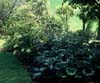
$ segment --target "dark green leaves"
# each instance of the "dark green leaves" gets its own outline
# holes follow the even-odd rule
[[[68,67],[67,69],[66,67],[66,73],[70,76],[72,76],[76,74],[77,73],[77,69],[75,68]]]

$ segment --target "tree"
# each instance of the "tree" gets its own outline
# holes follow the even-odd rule
[[[3,26],[6,22],[13,10],[16,5],[17,0],[0,0],[0,33],[4,34],[4,30]]]
[[[80,12],[78,15],[82,21],[83,25],[82,30],[83,28],[84,33],[85,32],[87,27],[86,28],[86,24],[90,19],[89,15],[88,17],[88,11],[87,13],[88,7],[87,6],[83,7],[81,6],[80,8],[79,6]]]
[[[97,18],[98,19],[98,32],[97,32],[97,39],[100,40],[100,0],[70,0],[70,4],[74,6],[76,5],[77,6],[77,5],[80,5],[80,6],[87,6],[89,8],[87,9],[87,16],[92,18]],[[69,0],[66,0],[66,1],[69,1]],[[65,0],[64,0],[65,3]]]
[[[60,17],[63,23],[64,29],[64,31],[68,31],[69,25],[68,24],[68,20],[69,22],[70,17],[74,15],[74,9],[67,3],[62,3],[62,6],[60,7],[56,10],[56,14]]]
[[[5,0],[1,0],[0,3],[1,4],[0,11],[0,20],[3,20],[10,15],[12,11],[16,4],[17,0],[9,0],[11,1]]]

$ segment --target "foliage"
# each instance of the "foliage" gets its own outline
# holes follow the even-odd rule
[[[0,3],[0,20],[4,20],[11,12],[14,7],[15,7],[16,1],[12,0],[9,1],[5,0],[1,0]]]
[[[4,34],[4,28],[3,27],[6,22],[8,19],[14,8],[16,4],[16,1],[12,0],[7,1],[9,0],[0,0],[0,33],[3,34]]]
[[[87,16],[91,18],[91,19],[96,18],[98,19],[98,28],[97,35],[97,39],[100,39],[100,1],[98,0],[88,0],[90,1],[84,0],[70,0],[70,4],[74,5],[72,6],[84,6],[88,8],[85,8],[87,12]],[[62,1],[65,3],[67,0]],[[84,13],[83,11],[82,13]],[[78,5],[76,5],[76,4],[77,4]]]
[[[42,41],[44,43],[51,39],[62,35],[63,31],[63,24],[60,19],[59,21],[57,18],[56,18],[52,16],[46,15],[38,15],[32,11],[32,7],[33,7],[30,3],[26,3],[26,4],[20,6],[16,8],[14,12],[12,13],[7,22],[5,26],[5,31],[6,33],[9,37],[7,41],[7,44],[5,45],[7,49],[8,50],[13,52],[13,54],[17,55],[17,56],[22,62],[25,61],[24,63],[28,63],[27,64],[31,62],[29,61],[32,61],[34,57],[38,55],[33,54],[32,52],[36,51],[36,49],[39,43],[40,43],[40,46]],[[32,60],[30,60],[31,58]],[[27,61],[28,59],[28,62]]]
[[[98,63],[99,63],[97,59],[99,59],[98,55],[100,54],[98,47],[100,46],[94,46],[92,45],[98,45],[100,44],[98,43],[90,43],[90,44],[85,41],[86,40],[81,37],[83,36],[79,36],[79,32],[78,34],[71,34],[71,32],[69,36],[69,34],[64,36],[61,38],[56,38],[46,41],[48,42],[40,45],[40,44],[35,48],[37,48],[37,55],[34,59],[33,64],[31,64],[31,66],[30,71],[33,79],[41,80],[41,79],[45,81],[45,80],[62,79],[64,82],[64,79],[69,79],[73,78],[74,80],[77,79],[84,79],[89,81],[89,79],[94,79],[92,78],[96,75],[97,65],[99,66]],[[36,54],[36,53],[33,52],[33,54]],[[92,46],[93,46],[94,47],[90,47]]]
[[[38,27],[34,27],[34,25],[31,25],[31,21],[30,24],[27,24],[27,22],[25,22],[25,25],[20,24],[16,23],[19,25],[15,25],[15,30],[14,28],[13,30],[14,26],[12,29],[11,27],[9,31],[8,31],[10,36],[7,41],[8,41],[6,45],[5,45],[7,48],[7,50],[11,51],[16,55],[20,58],[19,59],[25,60],[26,57],[26,60],[31,61],[33,60],[29,60],[33,58],[32,57],[34,58],[36,56],[38,55],[34,53],[33,53],[38,47],[39,44],[41,47],[41,42],[46,43],[47,41],[52,39],[53,38],[58,37],[62,35],[62,31],[61,29],[63,28],[59,27],[63,25],[59,23],[61,22],[57,22],[55,18],[48,18],[48,20],[45,20],[41,21],[43,18],[40,20],[41,22],[46,21],[46,24],[42,26],[42,24],[40,28]],[[25,62],[23,63],[27,63],[29,62]]]
[[[48,11],[46,5],[45,0],[31,0],[27,0],[28,2],[23,4],[18,6],[20,7],[16,7],[14,11],[11,14],[9,18],[4,26],[5,30],[5,32],[9,37],[6,46],[7,50],[13,52],[13,54],[17,56],[18,59],[26,65],[30,66],[29,71],[31,73],[32,79],[43,79],[41,80],[50,79],[58,79],[58,81],[70,79],[80,79],[89,80],[93,78],[100,77],[96,74],[100,72],[99,65],[100,67],[100,60],[99,62],[100,57],[98,56],[100,53],[99,42],[97,43],[89,43],[90,39],[94,36],[91,32],[87,32],[79,31],[75,33],[70,32],[67,30],[65,30],[67,26],[67,22],[71,15],[73,15],[73,8],[67,4],[63,4],[61,8],[57,10],[56,14],[55,16],[51,16]]]
[[[63,23],[63,24],[65,31],[68,31],[69,25],[68,27],[68,22],[70,18],[70,17],[74,15],[74,10],[71,6],[66,3],[61,6],[62,7],[57,8],[56,13],[60,18]]]

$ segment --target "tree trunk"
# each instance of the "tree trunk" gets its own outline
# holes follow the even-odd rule
[[[97,40],[100,40],[100,20],[99,18],[98,27],[97,38]]]
[[[85,21],[83,21],[83,31],[85,31]]]

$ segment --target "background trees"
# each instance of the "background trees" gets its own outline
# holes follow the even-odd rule
[[[71,2],[69,3],[73,5],[73,6],[77,4],[77,6],[87,6],[86,12],[87,10],[87,14],[86,18],[90,17],[91,19],[96,18],[98,19],[98,28],[97,35],[97,39],[100,39],[100,0],[64,0],[63,2],[67,1]],[[83,12],[84,18],[85,16],[85,14],[84,16],[85,12]],[[83,21],[83,25],[84,23],[86,21]]]
[[[17,0],[11,0],[9,1],[5,0],[1,0],[0,3],[0,20],[3,20],[7,18],[7,16],[8,18],[11,13],[16,4]]]
[[[17,0],[8,0],[10,1],[6,0],[0,0],[0,33],[3,34],[4,34],[4,30],[3,26],[6,22],[10,16],[10,15],[12,12],[15,6],[16,6]]]
[[[62,4],[58,8],[55,13],[51,14],[48,8],[47,0],[23,0],[21,1],[19,0],[16,6],[12,12],[11,11],[9,16],[7,13],[7,20],[3,22],[5,23],[3,25],[6,35],[7,33],[7,42],[5,46],[6,46],[7,51],[9,51],[13,53],[23,64],[28,65],[29,71],[31,73],[32,79],[44,79],[42,80],[49,79],[56,79],[61,81],[62,80],[68,80],[72,81],[72,79],[75,80],[83,80],[88,83],[90,81],[95,81],[96,77],[100,77],[100,57],[97,55],[100,55],[100,44],[99,42],[93,43],[89,42],[95,37],[91,33],[91,32],[87,33],[88,26],[89,27],[91,27],[91,20],[97,19],[98,21],[98,26],[99,24],[99,9],[98,4],[99,4],[98,0],[96,4],[94,4],[94,2],[90,3],[90,1],[76,0],[72,0],[66,3],[65,4],[66,0],[64,0]],[[77,15],[81,20],[83,24],[82,29],[83,30],[77,31],[74,30],[77,28],[74,24],[72,27],[73,30],[70,31],[69,28],[70,28],[68,24],[72,22],[68,21],[76,14],[75,11],[77,7],[79,11]],[[77,23],[79,26],[79,23],[74,18],[73,22]],[[99,26],[98,28],[98,32],[97,39],[99,39]],[[89,23],[89,25],[86,24]]]

